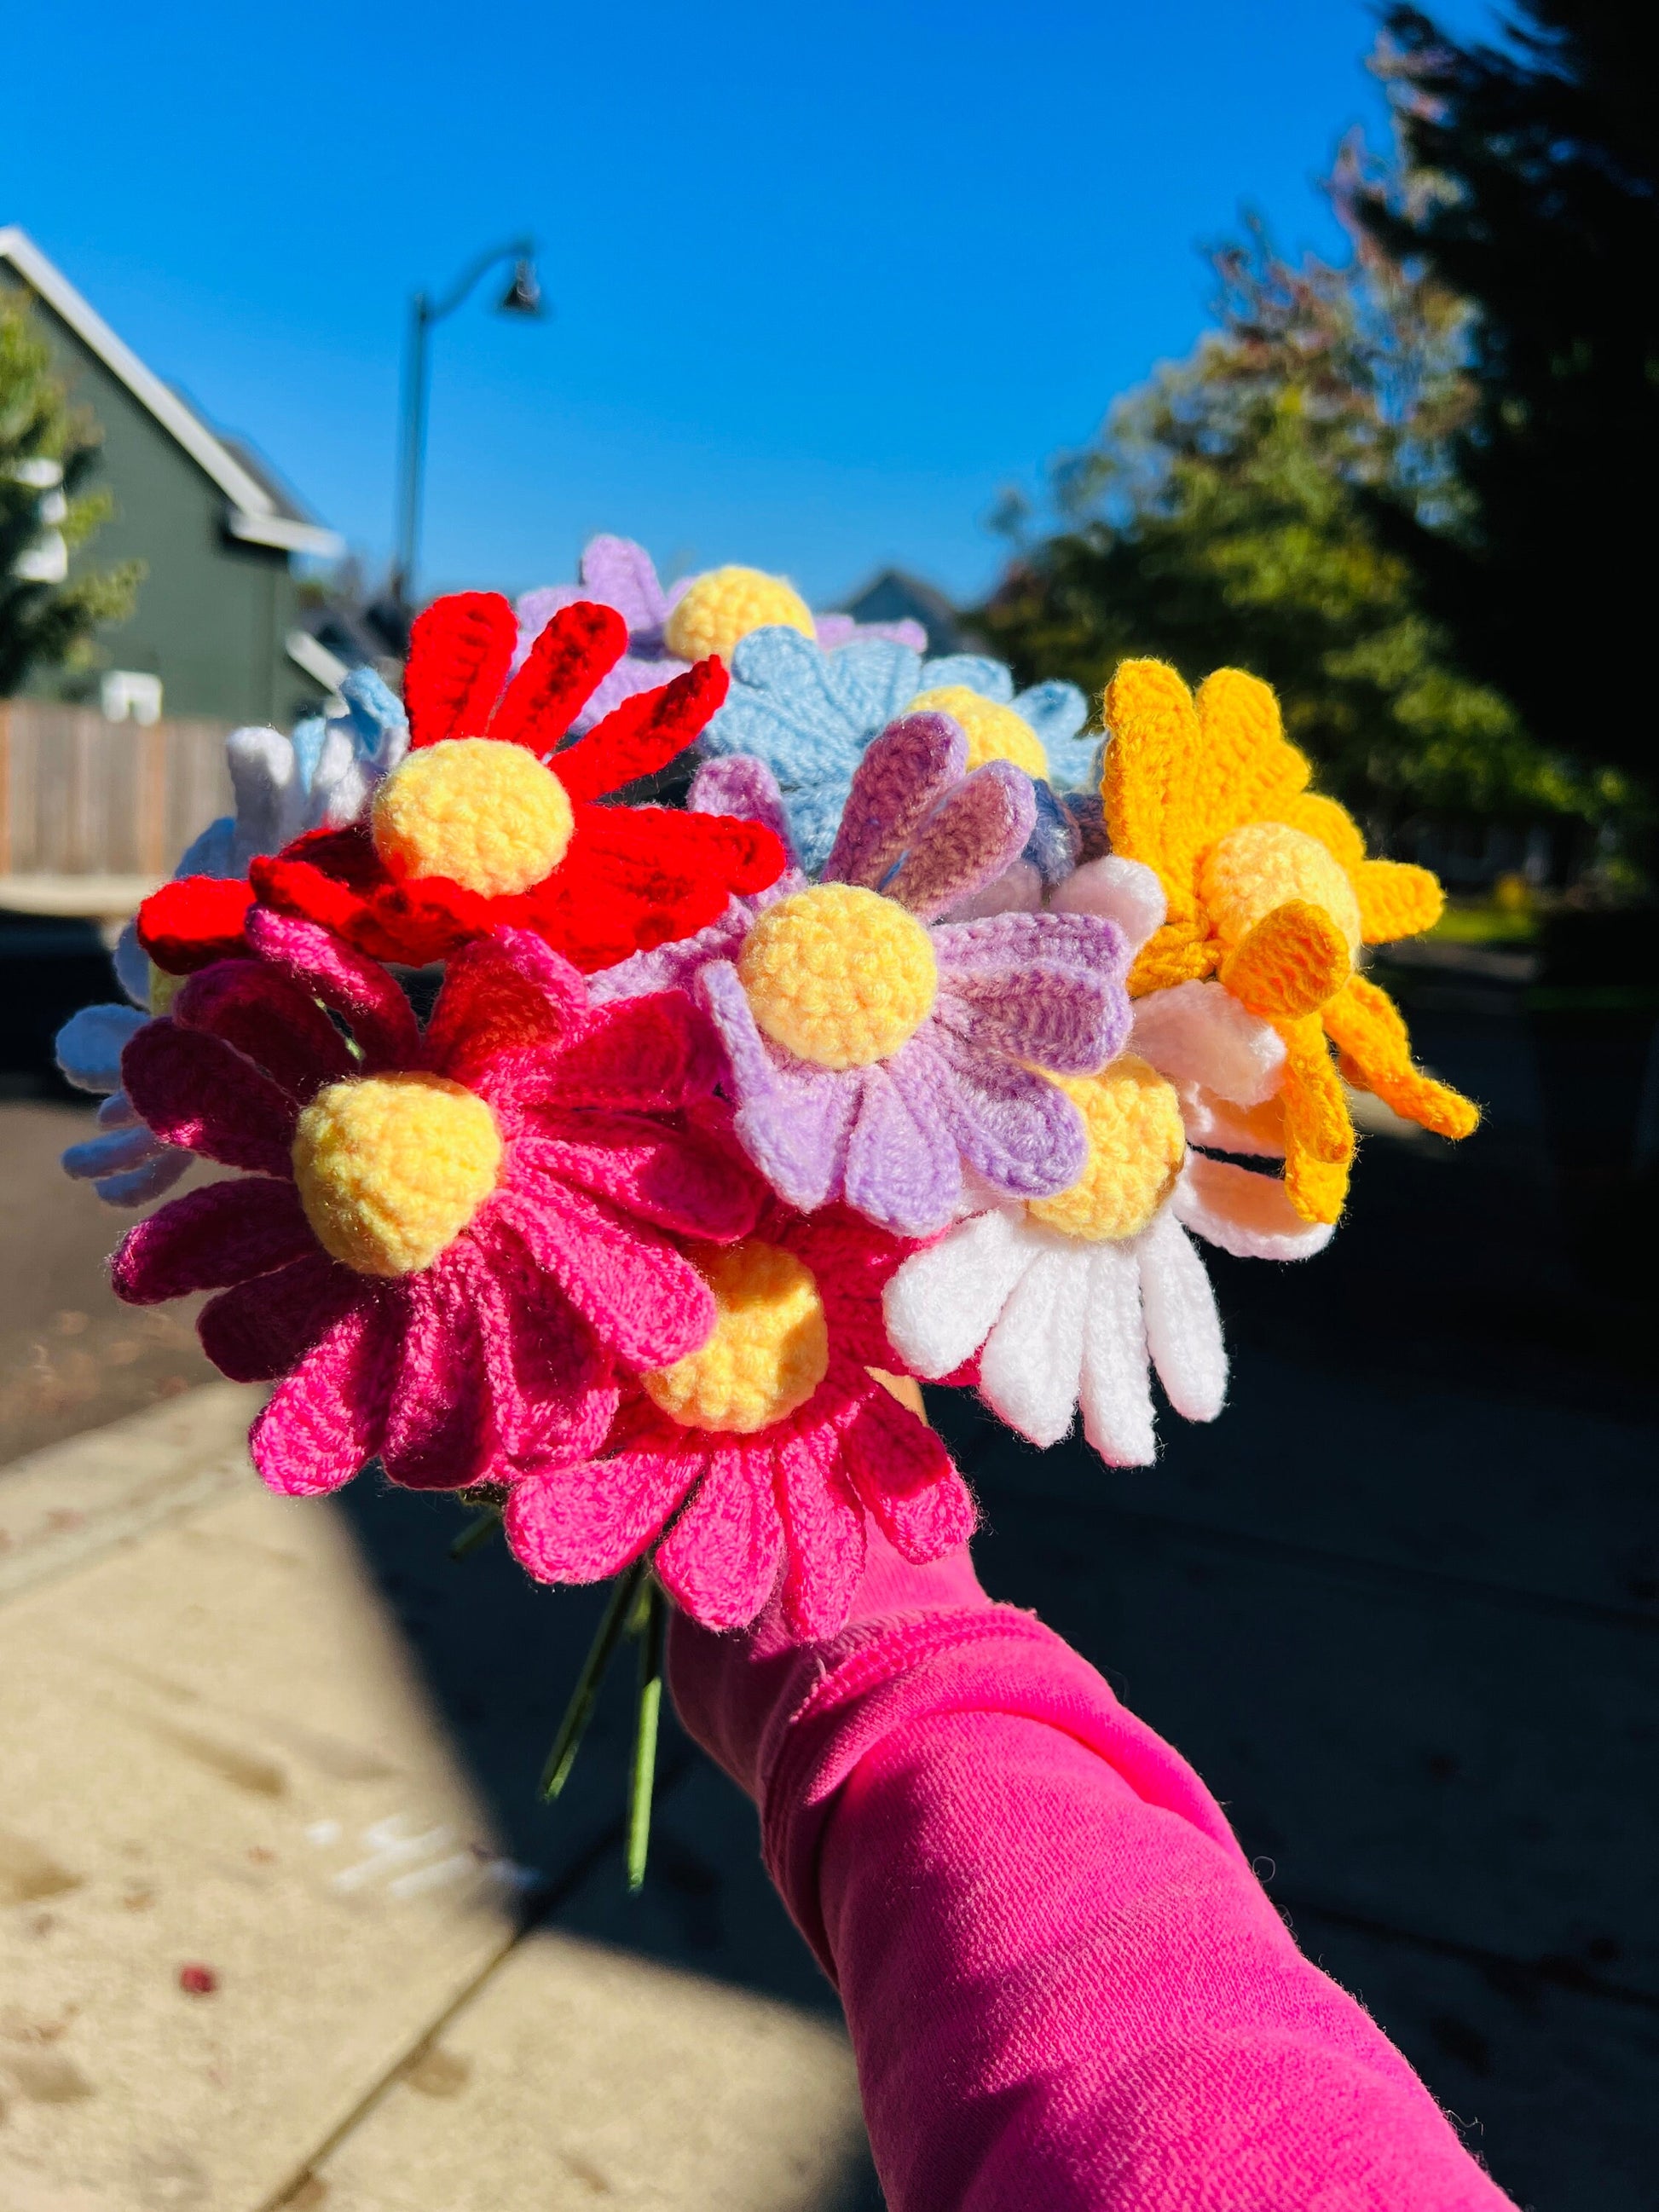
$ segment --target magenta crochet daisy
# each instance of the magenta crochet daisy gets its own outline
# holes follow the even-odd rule
[[[394,1482],[428,1489],[505,1481],[598,1449],[617,1412],[619,1374],[660,1369],[695,1351],[715,1325],[715,1297],[675,1237],[718,1248],[753,1227],[760,1187],[706,1109],[719,1066],[706,1026],[682,996],[652,996],[595,1009],[576,970],[531,933],[503,930],[454,954],[424,1030],[391,974],[317,924],[254,908],[246,925],[254,958],[217,963],[183,985],[168,1018],[148,1024],[127,1045],[121,1072],[128,1097],[158,1138],[244,1173],[176,1199],[128,1233],[112,1262],[117,1294],[140,1304],[210,1290],[198,1326],[207,1353],[232,1378],[276,1383],[250,1438],[256,1467],[272,1489],[295,1495],[334,1490],[377,1455]]]
[[[902,718],[872,743],[855,775],[837,836],[819,883],[791,874],[765,900],[732,901],[720,921],[698,936],[625,965],[602,990],[681,984],[707,1009],[725,1047],[736,1135],[780,1197],[805,1212],[839,1199],[896,1235],[927,1237],[945,1227],[974,1189],[1012,1200],[1050,1197],[1078,1177],[1086,1154],[1082,1118],[1050,1076],[1094,1073],[1117,1053],[1127,1032],[1127,945],[1116,925],[1098,916],[1012,912],[960,923],[939,919],[1005,873],[1024,849],[1036,817],[1030,780],[1000,759],[966,775],[967,740],[951,716],[931,712]],[[759,763],[720,763],[759,788]]]
[[[516,1480],[504,1510],[512,1550],[533,1576],[552,1582],[592,1582],[619,1572],[654,1547],[655,1577],[691,1616],[716,1629],[751,1621],[779,1584],[785,1620],[795,1634],[833,1634],[844,1622],[864,1561],[866,1516],[909,1560],[929,1561],[967,1538],[975,1521],[972,1500],[935,1432],[896,1401],[870,1370],[898,1365],[881,1320],[884,1285],[910,1249],[837,1206],[806,1220],[774,1205],[751,1235],[736,1244],[693,1249],[717,1312],[713,1329],[697,1350],[643,1376],[641,1393],[624,1407],[603,1453]]]

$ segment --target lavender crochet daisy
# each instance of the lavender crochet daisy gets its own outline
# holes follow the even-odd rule
[[[595,691],[571,727],[578,736],[628,697],[665,684],[708,652],[717,652],[729,663],[739,636],[766,623],[791,625],[826,650],[836,650],[858,639],[880,639],[919,653],[926,650],[927,635],[915,621],[863,625],[843,614],[813,614],[785,581],[752,570],[726,568],[682,579],[665,591],[648,553],[635,541],[605,533],[590,539],[580,557],[578,585],[539,587],[523,594],[516,603],[520,628],[520,662],[555,611],[582,600],[612,605],[623,616],[630,633],[628,652]]]
[[[595,982],[605,993],[687,988],[711,1015],[726,1050],[737,1135],[781,1195],[805,1212],[841,1198],[880,1225],[914,1237],[943,1229],[969,1200],[1052,1196],[1075,1180],[1085,1162],[1085,1134],[1075,1106],[1041,1071],[1067,1075],[1097,1072],[1120,1051],[1129,1026],[1126,941],[1115,924],[1096,916],[1011,913],[955,924],[938,919],[1006,873],[1027,845],[1036,816],[1030,779],[1001,759],[967,773],[968,740],[951,716],[928,712],[902,718],[872,743],[860,764],[820,882],[793,871],[759,900],[740,901],[700,937],[641,956]],[[730,759],[704,768],[692,803],[752,806],[763,820],[782,811],[775,781],[762,763]]]

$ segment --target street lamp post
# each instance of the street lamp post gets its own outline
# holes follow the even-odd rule
[[[411,297],[404,370],[403,412],[396,560],[392,577],[392,601],[407,613],[413,613],[421,519],[428,384],[428,348],[431,328],[459,308],[489,270],[505,261],[514,262],[513,279],[498,305],[497,312],[535,319],[544,313],[534,260],[534,240],[524,237],[488,250],[466,267],[447,293],[434,301],[422,290]]]

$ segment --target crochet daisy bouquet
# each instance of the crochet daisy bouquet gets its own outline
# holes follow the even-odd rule
[[[973,655],[927,662],[920,633],[817,617],[778,579],[725,568],[665,594],[640,548],[595,540],[573,589],[440,599],[416,623],[401,703],[369,673],[347,679],[344,716],[229,739],[238,813],[209,830],[140,914],[116,962],[132,1004],[86,1009],[58,1040],[70,1079],[106,1094],[96,1135],[64,1161],[116,1206],[151,1201],[200,1159],[223,1171],[140,1219],[112,1257],[116,1294],[138,1304],[202,1292],[201,1342],[226,1376],[271,1387],[249,1439],[259,1475],[284,1495],[328,1493],[370,1467],[398,1486],[456,1491],[476,1511],[459,1548],[498,1528],[532,1577],[615,1586],[544,1779],[562,1788],[605,1663],[626,1632],[641,1655],[628,1873],[644,1874],[666,1601],[715,1630],[741,1627],[775,1601],[798,1636],[833,1634],[848,1613],[872,1520],[907,1559],[933,1559],[970,1534],[975,1507],[939,1437],[890,1387],[902,1375],[971,1388],[1018,1434],[1048,1446],[1073,1425],[1114,1465],[1153,1459],[1152,1370],[1177,1415],[1209,1421],[1222,1407],[1226,1358],[1197,1238],[1238,1255],[1291,1261],[1320,1249],[1340,1213],[1354,1143],[1343,1078],[1447,1136],[1473,1128],[1474,1109],[1413,1067],[1401,1017],[1359,969],[1360,947],[1424,929],[1441,905],[1431,876],[1367,855],[1356,824],[1310,782],[1264,684],[1224,669],[1193,696],[1167,665],[1124,663],[1103,700],[1104,743],[1070,684],[1015,691],[1005,667]],[[684,805],[647,804],[695,747]]]

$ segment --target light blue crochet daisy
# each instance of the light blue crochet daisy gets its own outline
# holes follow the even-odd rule
[[[882,640],[859,640],[829,651],[787,627],[770,627],[750,633],[735,649],[729,698],[702,734],[700,749],[707,757],[755,756],[770,768],[782,792],[792,837],[809,873],[820,867],[829,854],[856,768],[867,744],[922,692],[959,685],[1014,709],[1030,725],[1044,747],[1054,785],[1067,789],[1088,781],[1097,740],[1079,737],[1088,714],[1084,695],[1072,684],[1050,680],[1016,694],[1007,666],[984,656],[958,654],[927,659],[904,645]]]

